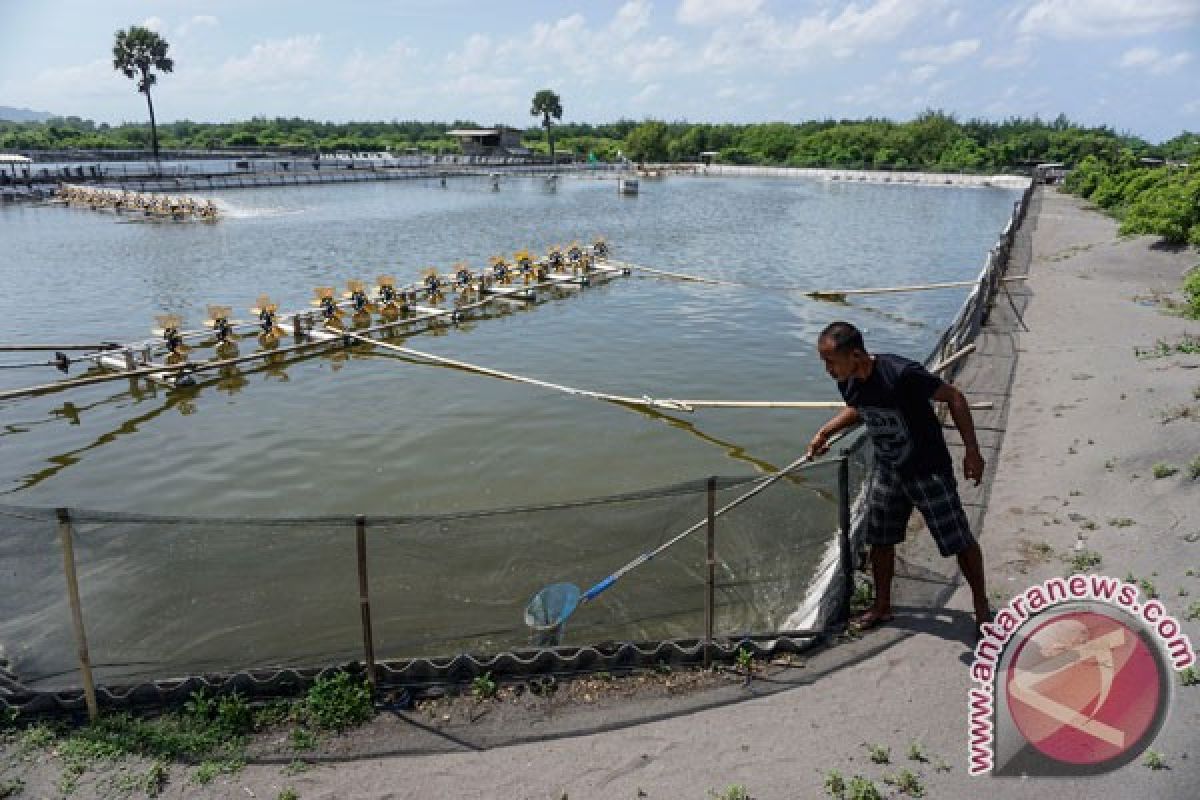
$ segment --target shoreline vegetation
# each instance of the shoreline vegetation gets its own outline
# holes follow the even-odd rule
[[[812,120],[801,123],[718,124],[622,119],[604,124],[560,123],[554,126],[554,147],[568,159],[698,162],[707,155],[717,163],[740,165],[983,172],[1028,171],[1036,163],[1053,162],[1072,168],[1090,158],[1108,165],[1127,157],[1186,161],[1200,159],[1200,134],[1185,132],[1159,145],[1104,127],[1082,127],[1062,115],[1051,121],[1015,117],[999,122],[972,119],[960,122],[951,114],[930,109],[905,123],[882,118]],[[258,118],[226,123],[203,123],[183,120],[157,125],[158,145],[165,150],[215,150],[244,149],[296,154],[335,152],[459,153],[458,141],[447,135],[451,129],[477,127],[475,121],[457,120],[452,123],[411,121],[333,123],[298,118]],[[0,150],[39,151],[149,150],[154,146],[152,125],[142,123],[110,125],[76,117],[54,117],[44,121],[0,121]],[[524,128],[521,144],[536,155],[549,158],[549,144],[542,125]]]

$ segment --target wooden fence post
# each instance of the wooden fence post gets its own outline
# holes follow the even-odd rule
[[[64,563],[64,569],[75,637],[76,641],[85,698],[89,719],[94,722],[98,718],[99,714],[79,594],[75,560],[73,546],[73,534],[69,511],[65,508],[58,508],[57,513]]]

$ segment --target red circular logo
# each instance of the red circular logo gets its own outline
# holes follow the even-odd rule
[[[1090,611],[1063,612],[1038,625],[1019,645],[1005,673],[1005,690],[1012,719],[1024,739],[1047,757],[1066,764],[1097,765],[1117,759],[1142,746],[1145,734],[1159,717],[1163,680],[1158,659],[1139,633],[1114,617]]]

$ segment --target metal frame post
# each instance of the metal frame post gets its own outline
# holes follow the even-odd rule
[[[68,508],[61,507],[56,510],[63,553],[64,569],[82,679],[84,687],[84,695],[89,718],[93,722],[98,719],[99,713],[81,606],[73,545],[73,532]]]
[[[842,596],[842,609],[840,623],[849,619],[854,586],[854,576],[853,559],[849,534],[850,521],[849,476],[849,462],[848,451],[843,450],[838,462],[837,478],[838,486],[839,520],[839,552],[844,584]]]
[[[365,656],[369,683],[373,692],[377,688],[376,669],[373,642],[368,584],[365,535],[366,529],[366,517],[360,514],[355,517],[356,535],[357,565],[359,588],[359,597]]]
[[[711,667],[715,617],[715,541],[716,477],[710,477],[707,484],[706,581],[705,604],[705,639],[703,649],[703,664],[706,669]]]

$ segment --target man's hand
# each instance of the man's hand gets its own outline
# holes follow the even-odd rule
[[[974,480],[976,487],[981,483],[985,462],[977,446],[966,450],[963,461],[963,469],[964,475],[967,480]]]
[[[819,430],[811,441],[806,452],[806,456],[810,460],[817,458],[827,452],[829,448],[829,435],[822,430]]]

